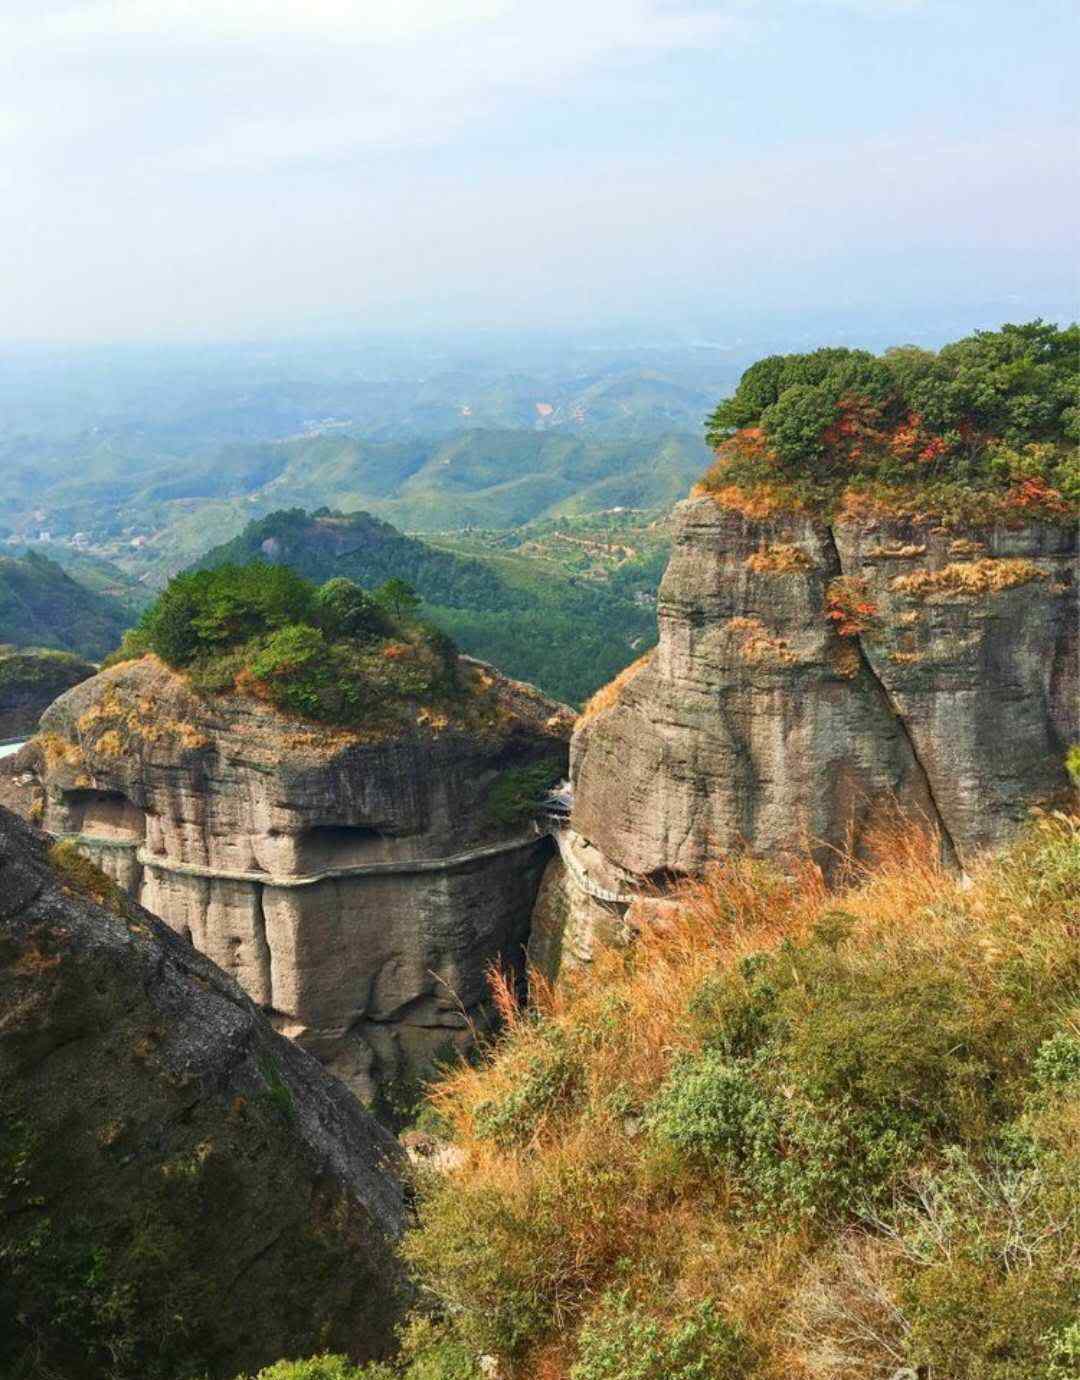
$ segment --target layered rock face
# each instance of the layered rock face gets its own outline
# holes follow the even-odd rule
[[[358,732],[320,728],[288,719],[258,701],[234,696],[197,697],[182,678],[150,658],[114,667],[62,697],[46,714],[36,751],[46,796],[43,824],[53,834],[73,837],[128,892],[236,978],[282,1030],[326,1061],[362,1096],[370,1096],[377,1081],[415,1072],[449,1043],[464,1045],[486,1014],[486,971],[492,963],[520,964],[534,898],[550,845],[526,824],[501,828],[490,822],[488,792],[506,771],[539,761],[564,762],[571,714],[535,691],[461,659],[482,705],[469,729],[432,722],[422,712],[412,735],[367,743]]]
[[[710,858],[739,847],[781,861],[809,850],[827,870],[840,850],[866,851],[875,830],[901,813],[924,820],[939,832],[943,851],[959,865],[1009,837],[1032,806],[1068,790],[1063,753],[1080,736],[1076,528],[1037,523],[957,532],[930,521],[863,519],[829,525],[803,517],[748,518],[702,495],[679,505],[673,554],[659,594],[659,647],[599,710],[585,715],[574,734],[571,771],[576,791],[571,833],[561,843],[592,863],[574,882],[573,867],[552,864],[537,929],[571,934],[570,950],[587,950],[596,906],[622,913],[604,894],[627,891],[627,881],[699,874]]]
[[[115,888],[69,847],[55,846],[22,821],[0,808],[0,1198],[0,1247],[5,1263],[0,1309],[0,1373],[143,1377],[198,1373],[222,1380],[287,1355],[305,1355],[329,1345],[362,1359],[386,1353],[407,1301],[393,1247],[407,1220],[399,1147],[317,1061],[278,1034],[232,979]]]

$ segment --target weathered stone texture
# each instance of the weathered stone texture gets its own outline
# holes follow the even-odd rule
[[[220,1378],[329,1345],[362,1358],[387,1353],[408,1299],[393,1247],[407,1222],[401,1151],[394,1140],[318,1062],[278,1034],[233,980],[132,900],[101,907],[83,889],[95,884],[65,864],[51,865],[47,838],[0,808],[0,1120],[25,1132],[30,1155],[13,1190],[0,1246],[13,1250],[7,1302],[56,1357],[64,1349],[63,1322],[36,1314],[47,1304],[14,1244],[34,1221],[45,1222],[44,1249],[61,1233],[82,1237],[84,1248],[101,1253],[104,1276],[112,1284],[132,1241],[152,1223],[154,1252],[131,1264],[138,1316],[122,1326],[154,1330],[146,1310],[160,1309],[169,1328],[191,1331],[185,1363]],[[62,1373],[80,1377],[106,1373],[76,1343]],[[31,1200],[17,1203],[19,1185]]]
[[[1067,745],[1080,737],[1076,528],[1035,523],[956,532],[927,521],[863,521],[829,526],[802,516],[753,521],[697,496],[677,509],[675,545],[659,596],[660,642],[649,662],[623,685],[613,703],[579,721],[572,744],[573,830],[619,867],[644,879],[699,874],[711,857],[741,846],[781,861],[809,849],[826,869],[842,849],[866,850],[875,830],[902,812],[935,826],[949,859],[963,863],[1010,836],[1033,804],[1053,801],[1069,789],[1062,762]],[[587,949],[591,902],[555,864],[545,884],[541,928],[557,897],[576,948]],[[829,616],[839,602],[864,610],[851,620]]]
[[[485,1020],[485,972],[493,961],[521,962],[532,904],[550,845],[527,828],[497,829],[486,816],[487,792],[505,770],[544,758],[565,759],[571,714],[532,690],[468,664],[498,699],[500,711],[482,732],[422,727],[409,737],[366,743],[359,734],[293,722],[257,701],[233,697],[197,698],[184,680],[150,658],[112,668],[63,697],[46,713],[37,752],[46,791],[44,827],[55,834],[82,836],[95,860],[123,886],[234,976],[286,1032],[314,1051],[366,1097],[378,1079],[415,1071],[442,1046],[467,1042],[471,1023]]]

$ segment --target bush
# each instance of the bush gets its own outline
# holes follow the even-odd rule
[[[578,1337],[578,1360],[571,1370],[571,1380],[719,1380],[738,1380],[751,1374],[754,1367],[752,1351],[740,1331],[729,1323],[709,1300],[701,1303],[687,1316],[666,1325],[631,1305],[629,1291],[605,1296],[596,1314],[585,1323]]]
[[[388,1367],[379,1365],[355,1366],[343,1355],[324,1354],[304,1360],[290,1361],[280,1361],[259,1371],[255,1380],[394,1380],[394,1372]],[[237,1380],[250,1380],[250,1377],[237,1377]]]
[[[1073,1015],[1080,978],[1075,926],[1080,900],[1080,821],[1045,815],[1015,848],[979,866],[964,885],[941,869],[925,837],[896,835],[876,842],[880,867],[836,895],[809,872],[779,878],[751,860],[730,858],[624,950],[598,948],[587,976],[537,990],[538,1011],[512,1014],[486,1065],[455,1070],[430,1095],[462,1154],[460,1165],[420,1181],[419,1220],[406,1252],[471,1354],[494,1352],[524,1378],[758,1374],[764,1379],[865,1380],[909,1367],[956,1380],[1041,1380],[1072,1363],[1070,1332],[1080,1309],[1075,1241],[1080,1211],[1080,1096]],[[710,1354],[703,1344],[746,1348]]]
[[[186,572],[175,577],[139,622],[139,633],[146,646],[172,666],[184,666],[201,652],[237,646],[256,636],[293,624],[312,621],[315,587],[287,567],[256,562],[246,566],[223,566],[215,569]]]
[[[392,624],[375,598],[350,579],[339,577],[328,581],[317,589],[314,599],[315,616],[319,625],[330,638],[345,637],[365,640],[387,635],[392,631]]]
[[[255,562],[247,566],[226,565],[179,575],[169,585],[116,656],[118,660],[150,651],[185,672],[197,692],[210,695],[238,689],[261,697],[288,713],[326,723],[362,725],[381,731],[416,721],[409,700],[446,700],[460,693],[456,678],[457,649],[443,633],[416,622],[395,622],[374,598],[348,579],[335,579],[318,588],[283,566]]]

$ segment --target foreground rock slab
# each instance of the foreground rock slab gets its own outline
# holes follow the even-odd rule
[[[0,810],[0,1077],[6,1211],[0,1223],[5,1266],[0,1372],[22,1353],[39,1355],[44,1373],[70,1376],[203,1374],[221,1378],[328,1344],[362,1358],[385,1353],[405,1302],[393,1245],[406,1223],[400,1148],[342,1085],[295,1045],[279,1035],[232,979],[112,885],[71,848],[57,847],[5,810]]]

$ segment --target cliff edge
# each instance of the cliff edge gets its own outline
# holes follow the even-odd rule
[[[487,970],[493,963],[521,967],[533,900],[552,845],[536,834],[513,791],[544,769],[554,777],[564,770],[572,714],[563,707],[467,658],[460,658],[453,722],[437,707],[415,706],[412,726],[366,735],[363,729],[306,722],[243,693],[198,694],[184,677],[152,656],[114,666],[62,696],[46,713],[37,745],[19,755],[20,771],[32,750],[45,791],[44,828],[76,841],[118,884],[236,978],[282,1032],[302,1042],[364,1098],[389,1079],[413,1076],[449,1046],[465,1046],[487,1018]]]

